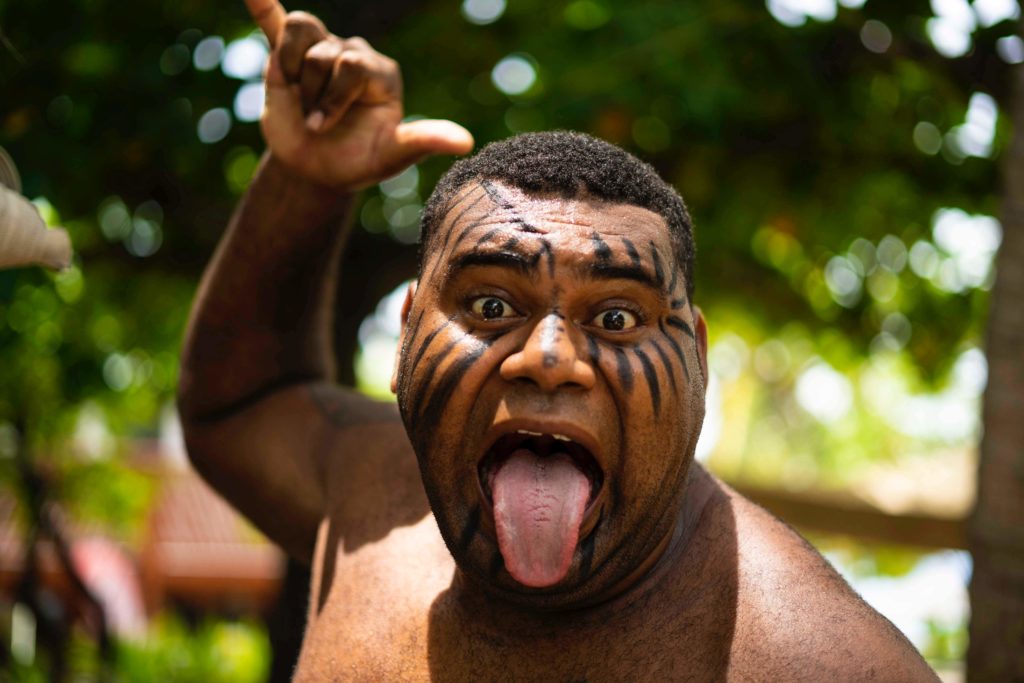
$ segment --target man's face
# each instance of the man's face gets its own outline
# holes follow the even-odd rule
[[[485,180],[463,189],[432,238],[419,286],[408,308],[396,381],[401,412],[420,463],[425,487],[442,534],[461,569],[505,597],[538,606],[568,605],[598,598],[633,575],[662,548],[679,521],[685,482],[703,419],[706,334],[702,317],[686,298],[686,286],[661,215],[645,209],[586,198],[540,197]]]

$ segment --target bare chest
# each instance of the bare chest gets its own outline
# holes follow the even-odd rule
[[[497,618],[482,619],[467,610],[450,588],[455,566],[437,532],[431,516],[415,525],[393,529],[387,537],[355,549],[331,548],[329,529],[322,530],[311,594],[310,618],[295,681],[545,681],[586,682],[638,680],[708,681],[722,678],[727,660],[732,625],[710,604],[693,604],[694,596],[653,595],[626,605],[610,619],[556,616],[538,621],[530,629],[509,629]],[[673,607],[675,599],[690,602]]]

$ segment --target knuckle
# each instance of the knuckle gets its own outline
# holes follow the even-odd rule
[[[369,43],[365,39],[360,36],[353,36],[345,39],[346,46],[354,49],[367,50],[372,49]]]
[[[316,27],[320,23],[318,19],[310,13],[302,11],[292,11],[287,14],[285,21],[286,28],[302,27],[311,25]]]
[[[307,61],[323,62],[329,65],[339,56],[340,52],[337,45],[329,41],[325,40],[314,44],[307,51],[305,57]]]
[[[368,63],[364,55],[358,52],[346,50],[340,55],[339,62],[340,66],[347,71],[357,74],[367,72],[369,67]]]

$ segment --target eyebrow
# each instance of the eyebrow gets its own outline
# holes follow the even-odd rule
[[[597,279],[606,280],[624,279],[634,281],[646,286],[660,294],[664,294],[663,288],[658,282],[655,276],[636,264],[624,265],[618,265],[600,261],[585,267],[589,275]]]
[[[506,248],[499,250],[475,250],[459,256],[452,260],[448,268],[448,277],[452,278],[465,269],[475,267],[498,267],[516,270],[530,276],[536,272],[539,253],[535,255],[528,255],[516,249]]]

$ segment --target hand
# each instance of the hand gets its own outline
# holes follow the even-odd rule
[[[303,12],[286,13],[279,0],[245,0],[248,10],[270,41],[271,55],[266,74],[266,106],[261,122],[264,138],[273,155],[296,173],[317,183],[352,192],[392,176],[430,154],[466,154],[473,148],[473,138],[465,128],[447,120],[421,120],[402,124],[402,82],[397,62],[379,53],[361,38],[344,39],[329,33],[318,18]]]

